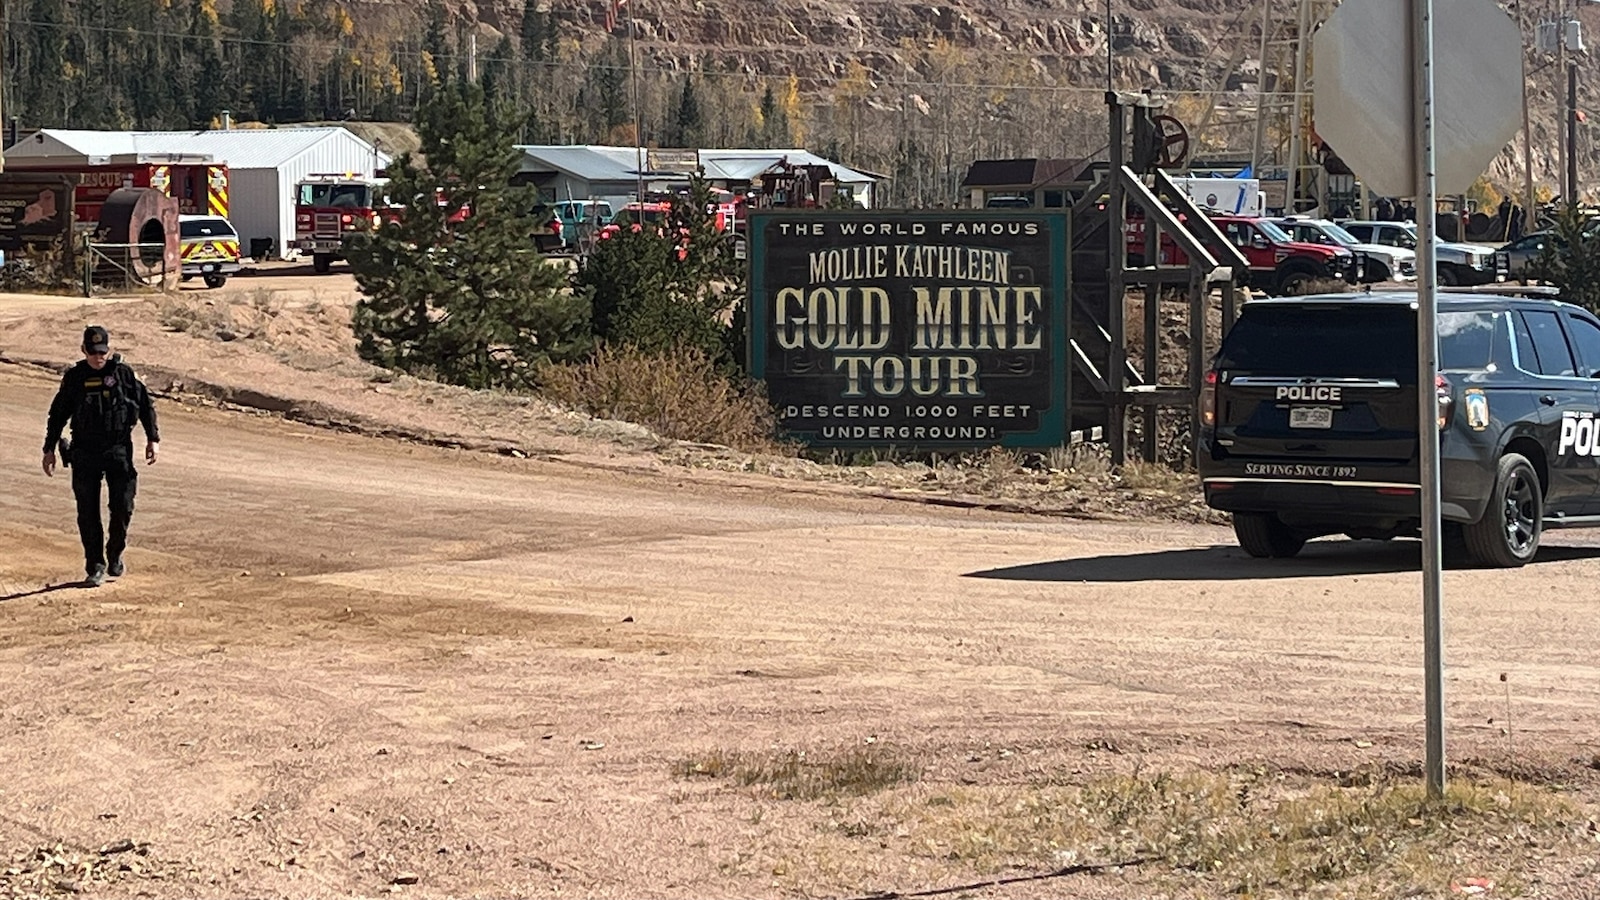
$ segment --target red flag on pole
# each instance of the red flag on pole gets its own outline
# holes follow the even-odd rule
[[[605,22],[605,27],[608,33],[613,32],[616,26],[620,13],[621,9],[627,2],[627,0],[612,0],[606,13]]]

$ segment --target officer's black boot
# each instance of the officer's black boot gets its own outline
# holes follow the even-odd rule
[[[85,584],[91,587],[99,587],[105,583],[107,570],[105,564],[95,564],[89,568],[86,573]]]

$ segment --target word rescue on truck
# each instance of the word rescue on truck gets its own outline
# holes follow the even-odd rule
[[[1199,466],[1208,505],[1231,512],[1239,543],[1252,557],[1293,557],[1310,538],[1333,534],[1384,540],[1420,533],[1418,390],[1436,391],[1440,418],[1421,427],[1438,430],[1441,454],[1441,503],[1447,553],[1495,567],[1521,566],[1534,558],[1546,527],[1600,526],[1600,320],[1586,310],[1556,301],[1483,295],[1440,297],[1438,319],[1440,375],[1435,385],[1416,384],[1416,299],[1414,294],[1349,294],[1247,302],[1208,371],[1200,405],[1201,443]]]

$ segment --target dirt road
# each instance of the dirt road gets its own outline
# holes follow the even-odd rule
[[[24,366],[0,369],[0,571],[0,867],[47,847],[94,865],[45,884],[46,894],[92,885],[96,896],[487,896],[846,896],[934,887],[1050,863],[1034,853],[975,863],[905,811],[1088,772],[1267,764],[1331,773],[1376,765],[1413,766],[1421,751],[1420,627],[1415,544],[1316,542],[1299,561],[1248,561],[1215,526],[1071,522],[789,491],[781,481],[702,472],[650,474],[443,450],[330,432],[267,418],[163,404],[164,457],[143,468],[127,578],[95,591],[69,585],[81,572],[68,480],[39,473],[38,442],[54,379]],[[1563,533],[1526,570],[1447,573],[1447,694],[1451,759],[1556,772],[1592,805],[1597,744],[1600,541]],[[879,796],[789,800],[733,780],[685,777],[725,759],[779,752],[825,758],[871,751],[915,773]],[[1145,896],[1117,873],[994,890],[997,896]],[[136,851],[95,853],[124,840]]]

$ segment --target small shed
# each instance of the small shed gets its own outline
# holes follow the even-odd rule
[[[970,208],[1031,208],[1038,209],[1070,207],[1077,198],[1075,191],[1080,193],[1085,174],[1092,166],[1089,160],[1025,158],[1021,159],[979,160],[971,164],[961,186]]]
[[[114,158],[149,156],[185,156],[209,159],[229,167],[229,216],[247,253],[270,238],[274,256],[284,257],[294,237],[294,190],[297,183],[309,175],[344,173],[370,178],[390,163],[390,157],[342,126],[268,128],[231,128],[192,132],[122,132],[46,129],[25,136],[5,151],[5,158],[36,169],[47,159],[69,165],[107,164]]]

